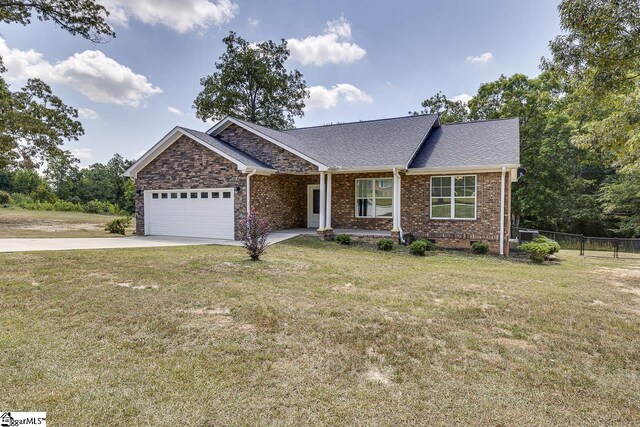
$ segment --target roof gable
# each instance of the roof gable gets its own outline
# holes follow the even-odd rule
[[[130,176],[135,178],[136,174],[146,166],[161,153],[183,135],[200,144],[235,164],[239,170],[243,171],[250,170],[260,171],[264,173],[276,172],[271,168],[258,160],[253,158],[245,153],[205,133],[190,129],[180,127],[176,127],[171,131],[141,157],[123,174],[126,176]]]
[[[519,166],[519,119],[501,119],[495,120],[447,124],[433,129],[411,163],[409,169],[438,169],[506,166],[515,167]]]

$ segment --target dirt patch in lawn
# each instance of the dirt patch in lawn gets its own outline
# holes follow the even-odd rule
[[[104,229],[104,226],[88,223],[68,224],[56,222],[44,222],[46,223],[32,224],[21,224],[13,225],[13,228],[20,230],[25,230],[49,232],[76,231],[100,231]]]

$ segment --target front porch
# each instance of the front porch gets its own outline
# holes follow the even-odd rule
[[[374,230],[352,229],[337,228],[332,230],[334,236],[340,234],[347,234],[356,237],[373,237],[378,238],[391,237],[393,233],[389,230]],[[291,234],[312,236],[316,236],[320,235],[317,229],[313,228],[294,228],[292,229],[277,230],[269,233],[273,235],[284,234]]]

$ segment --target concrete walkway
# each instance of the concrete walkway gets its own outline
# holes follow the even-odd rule
[[[241,246],[241,242],[232,240],[160,236],[129,236],[131,237],[111,238],[107,237],[91,238],[30,238],[0,239],[0,252],[54,251],[61,250],[106,249],[158,247],[208,245]],[[270,235],[266,241],[270,244],[274,244],[297,236],[299,234],[278,232]]]

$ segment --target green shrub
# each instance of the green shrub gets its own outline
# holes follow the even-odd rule
[[[393,245],[394,245],[393,241],[389,239],[382,239],[378,241],[377,245],[378,249],[385,251],[390,251],[393,249]]]
[[[346,245],[347,245],[351,244],[352,240],[351,236],[347,234],[338,234],[336,237],[336,241],[341,244]]]
[[[544,236],[537,236],[533,241],[533,242],[538,243],[543,243],[548,245],[549,247],[549,254],[551,255],[556,253],[560,251],[560,246],[556,241]]]
[[[423,256],[426,251],[430,251],[435,249],[435,245],[433,242],[425,240],[416,240],[409,245],[409,252],[414,255]]]
[[[12,193],[11,197],[12,197],[14,205],[25,208],[24,204],[33,203],[34,201],[31,197],[25,194],[21,193]]]
[[[53,210],[57,211],[72,212],[84,212],[84,209],[82,205],[77,203],[73,203],[69,201],[58,200],[53,203]]]
[[[472,243],[471,248],[474,253],[479,254],[487,254],[489,250],[489,246],[487,242],[477,241]]]
[[[0,190],[0,205],[7,205],[11,203],[12,203],[12,199],[9,193],[5,191]]]
[[[131,221],[131,217],[121,217],[113,220],[107,223],[105,230],[106,230],[113,234],[120,234],[125,235],[126,229],[129,225]]]

